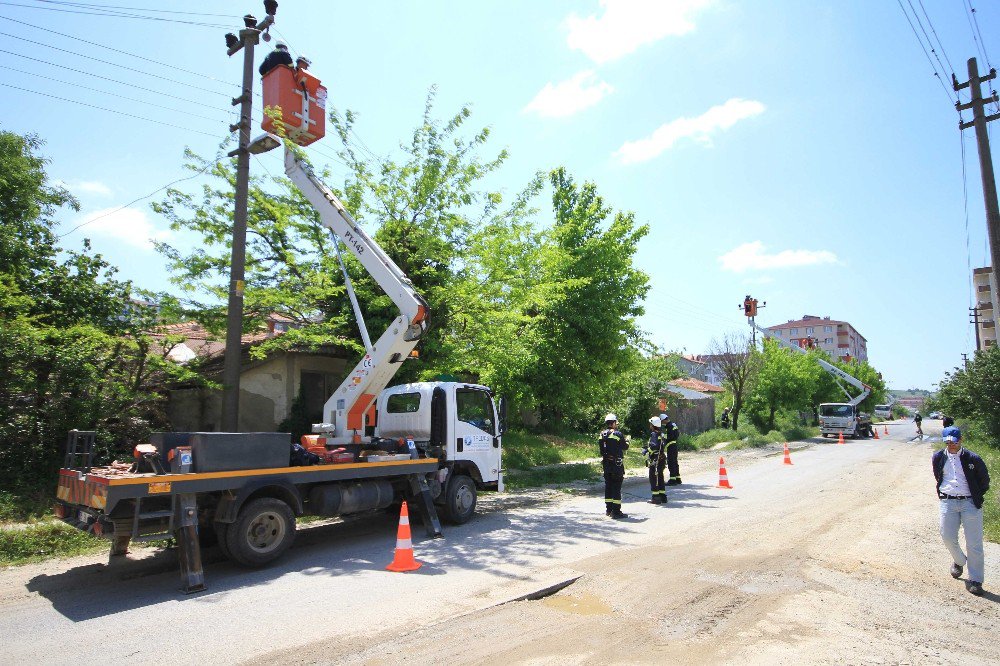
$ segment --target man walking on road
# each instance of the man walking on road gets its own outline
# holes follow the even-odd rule
[[[649,479],[651,490],[650,504],[667,504],[664,477],[664,470],[666,463],[666,459],[664,447],[665,443],[661,437],[661,419],[655,416],[649,419],[651,430],[650,438],[643,452],[646,457],[649,471]]]
[[[669,473],[669,479],[666,485],[680,485],[682,481],[679,473],[678,450],[678,443],[680,432],[678,427],[675,423],[671,421],[666,413],[660,413],[661,429],[661,437],[666,448],[667,461],[667,465]]]
[[[967,590],[974,595],[981,595],[984,577],[983,516],[983,498],[989,487],[990,480],[986,465],[980,456],[961,447],[961,429],[953,426],[944,429],[942,433],[947,448],[937,451],[932,457],[932,464],[940,500],[940,533],[945,544],[952,556],[954,563],[950,572],[956,580],[962,575],[964,565],[969,565]],[[967,555],[962,550],[957,537],[960,523],[965,533]]]
[[[605,482],[605,493],[606,515],[616,519],[623,519],[629,517],[621,511],[621,491],[624,478],[624,455],[628,445],[624,436],[618,428],[618,421],[615,414],[609,413],[605,418],[605,430],[600,433],[599,445]]]

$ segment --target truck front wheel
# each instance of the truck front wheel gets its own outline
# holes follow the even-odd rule
[[[474,513],[477,501],[477,489],[472,479],[464,475],[455,475],[448,484],[446,491],[444,511],[445,519],[452,524],[463,524],[469,520]]]
[[[291,508],[284,502],[276,498],[264,497],[252,501],[243,506],[236,521],[225,530],[229,556],[234,562],[251,567],[260,567],[276,559],[290,547],[295,533],[295,519]]]

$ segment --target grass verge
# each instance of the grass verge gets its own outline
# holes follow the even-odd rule
[[[991,476],[991,487],[985,496],[983,505],[984,519],[984,533],[986,540],[996,543],[1000,543],[1000,492],[998,488],[1000,484],[1000,448],[991,447],[986,444],[985,439],[977,437],[972,432],[965,443],[969,449],[979,454],[984,459]]]
[[[535,434],[524,431],[509,431],[503,435],[503,462],[506,469],[529,470],[535,467],[577,461],[599,456],[596,436],[591,438],[581,434],[560,436],[547,434]]]
[[[515,490],[554,484],[563,484],[578,481],[599,481],[602,475],[602,470],[600,464],[594,463],[571,463],[557,466],[531,470],[513,472],[505,477],[505,484],[508,489]]]
[[[778,430],[773,430],[767,433],[762,433],[750,425],[742,425],[737,432],[730,429],[713,429],[692,437],[681,435],[681,448],[688,450],[701,450],[708,449],[720,443],[730,442],[726,449],[738,449],[763,446],[774,443],[780,443],[801,440],[819,436],[819,427],[795,425]]]
[[[10,566],[45,560],[57,557],[67,557],[98,552],[108,547],[107,542],[60,522],[44,522],[18,527],[0,529],[0,566]]]
[[[54,499],[54,490],[50,488],[41,489],[37,488],[16,488],[9,490],[0,490],[0,525],[7,523],[31,523],[52,518],[52,507]]]

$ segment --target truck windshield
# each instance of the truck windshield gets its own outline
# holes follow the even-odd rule
[[[420,393],[404,393],[394,394],[389,396],[386,404],[386,409],[388,413],[413,413],[418,411],[420,406]]]
[[[820,406],[820,416],[831,417],[839,417],[848,418],[853,417],[853,409],[851,405],[845,404],[824,404]]]
[[[458,419],[490,434],[495,435],[494,426],[495,422],[492,401],[489,394],[482,390],[470,389],[458,389],[456,393],[457,413]]]

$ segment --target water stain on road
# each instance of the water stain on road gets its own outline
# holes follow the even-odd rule
[[[558,595],[545,598],[541,603],[549,607],[559,610],[580,615],[593,615],[612,614],[612,609],[603,603],[599,597],[588,593],[583,593],[579,595]]]

